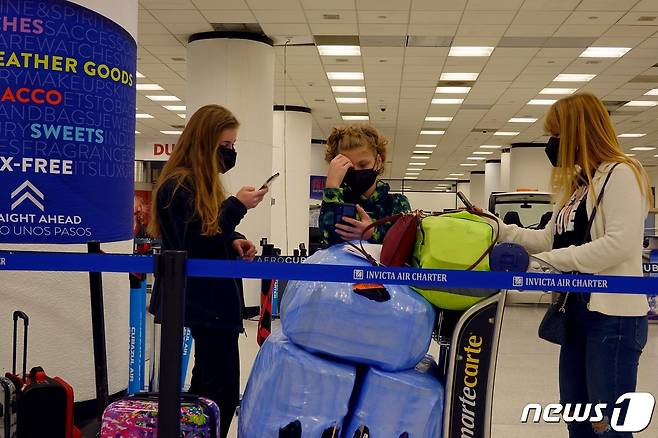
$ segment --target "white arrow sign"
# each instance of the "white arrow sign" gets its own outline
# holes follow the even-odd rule
[[[24,181],[17,189],[12,192],[11,197],[12,200],[18,196],[22,192],[24,192],[22,196],[12,204],[11,208],[12,212],[15,209],[25,201],[28,200],[30,201],[43,212],[45,208],[42,202],[41,202],[29,191],[31,190],[41,201],[45,200],[43,193],[37,188],[28,180]]]

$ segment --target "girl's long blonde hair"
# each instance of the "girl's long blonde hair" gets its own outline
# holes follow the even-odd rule
[[[553,170],[552,181],[554,193],[562,195],[558,200],[560,206],[564,206],[584,178],[592,191],[592,180],[597,168],[603,163],[608,162],[624,163],[631,167],[643,194],[651,207],[653,203],[649,179],[641,164],[636,160],[626,155],[620,145],[607,110],[601,101],[591,93],[579,93],[559,100],[553,104],[546,115],[544,127],[547,134],[560,137],[560,145],[558,157],[558,167]],[[580,166],[580,173],[577,169],[576,165]]]
[[[173,193],[181,189],[181,185],[193,190],[195,218],[202,222],[202,235],[210,236],[218,234],[221,230],[219,226],[219,217],[220,207],[226,198],[225,192],[219,177],[221,166],[218,149],[220,137],[224,130],[239,128],[239,123],[235,116],[227,109],[218,105],[208,105],[201,108],[190,118],[158,180],[153,194],[152,213],[148,229],[150,236],[159,237],[161,231],[158,215],[158,193],[163,184],[173,178],[176,183]]]

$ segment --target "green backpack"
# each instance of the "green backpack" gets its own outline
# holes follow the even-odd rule
[[[425,217],[421,220],[414,249],[413,262],[415,267],[431,269],[490,271],[489,254],[497,239],[493,228],[482,216],[487,218],[488,214],[463,211]],[[464,310],[498,291],[494,289],[432,289],[413,287],[417,291],[436,307],[451,310]]]

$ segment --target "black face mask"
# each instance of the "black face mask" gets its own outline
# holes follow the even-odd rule
[[[559,157],[560,142],[560,138],[558,137],[551,136],[548,141],[548,145],[545,147],[545,152],[553,167],[558,167]]]
[[[347,172],[343,180],[343,185],[350,189],[354,195],[362,195],[369,189],[370,189],[377,179],[378,173],[375,169],[370,169],[356,170],[351,167]]]
[[[219,165],[221,173],[226,173],[236,165],[237,155],[237,151],[234,149],[232,149],[221,147],[219,149]]]

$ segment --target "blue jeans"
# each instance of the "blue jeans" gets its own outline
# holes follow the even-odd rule
[[[648,330],[648,317],[617,317],[589,311],[587,307],[587,296],[573,293],[569,295],[567,307],[568,330],[567,342],[561,347],[559,368],[561,401],[563,405],[567,403],[606,403],[608,408],[604,410],[605,420],[596,426],[588,421],[568,424],[569,438],[632,438],[632,434],[617,432],[608,427],[616,401],[622,395],[636,390],[639,359],[647,340]]]

